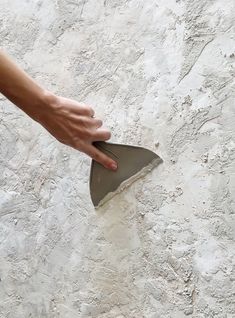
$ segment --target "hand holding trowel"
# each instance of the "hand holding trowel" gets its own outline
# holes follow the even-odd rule
[[[115,171],[108,170],[96,162],[92,160],[90,183],[91,197],[93,202],[96,207],[101,205],[127,185],[128,185],[139,176],[138,172],[151,170],[156,165],[162,161],[157,155],[150,151],[142,148],[124,145],[113,144],[104,142],[97,142],[97,140],[109,140],[109,132],[100,129],[102,125],[102,121],[94,117],[94,111],[91,107],[73,100],[56,95],[41,87],[28,75],[23,71],[0,49],[0,92],[10,100],[17,106],[45,128],[53,136],[62,143],[72,147],[85,153],[93,158],[97,158],[97,147],[118,163],[118,169]]]
[[[95,207],[97,208],[101,206],[136,180],[150,171],[161,163],[162,159],[155,153],[145,148],[127,145],[109,143],[107,142],[95,142],[94,145],[118,163],[118,167],[116,171],[112,171],[105,168],[100,164],[93,160],[92,160],[90,176],[90,192],[92,201]]]

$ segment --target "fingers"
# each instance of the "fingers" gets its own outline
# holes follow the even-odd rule
[[[90,117],[94,117],[95,113],[93,109],[89,106],[85,106],[86,109],[89,114]]]
[[[94,117],[95,112],[94,112],[93,108],[87,105],[83,104],[76,103],[78,104],[74,105],[75,106],[74,110],[77,114],[86,116],[90,117]]]
[[[90,139],[92,142],[97,141],[106,141],[110,139],[111,138],[111,134],[110,131],[104,128],[101,128],[103,124],[102,120],[94,118],[82,117],[82,122],[80,117],[78,122],[79,122],[81,126],[81,121],[83,125],[89,131]]]
[[[74,100],[69,99],[65,98],[62,98],[63,103],[67,105],[65,106],[70,109],[74,114],[87,116],[89,117],[93,117],[95,113],[92,107],[83,103],[79,103]]]
[[[94,127],[98,129],[99,128],[103,125],[103,124],[102,120],[96,119],[92,119],[92,123],[94,126]]]
[[[111,134],[108,130],[104,129],[99,129],[95,130],[92,137],[92,141],[106,141],[110,139],[111,135]]]
[[[84,151],[87,155],[88,155],[93,159],[102,165],[106,168],[114,171],[117,170],[117,163],[105,154],[98,149],[93,145],[88,145]]]
[[[59,141],[59,137],[61,141],[64,143],[71,146],[76,149],[82,151],[87,154],[93,159],[98,162],[106,168],[112,170],[117,170],[117,164],[114,160],[94,146],[92,142],[99,141],[106,141],[110,139],[111,133],[106,129],[102,128],[103,124],[101,120],[94,117],[95,113],[93,109],[89,106],[72,100],[60,97],[60,101],[63,107],[61,114],[64,116],[59,116],[60,121],[62,117],[62,133],[59,129],[59,134],[56,134]],[[66,125],[63,124],[63,121],[66,122]]]
[[[85,116],[71,115],[70,118],[73,123],[73,124],[81,126],[81,125],[85,127],[90,130],[92,130],[100,128],[103,124],[102,120]]]

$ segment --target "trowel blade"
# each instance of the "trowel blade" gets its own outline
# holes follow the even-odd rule
[[[92,160],[90,176],[90,192],[92,201],[95,207],[96,208],[100,207],[109,200],[116,194],[120,192],[131,184],[136,180],[145,175],[155,167],[161,163],[162,159],[155,153],[147,149],[141,147],[126,145],[103,142],[98,142],[94,145],[118,163],[118,168],[116,171],[112,171],[105,168],[100,164],[93,160]]]

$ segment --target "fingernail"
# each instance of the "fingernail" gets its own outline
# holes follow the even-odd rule
[[[117,168],[117,163],[112,163],[110,166],[112,170],[116,170]]]

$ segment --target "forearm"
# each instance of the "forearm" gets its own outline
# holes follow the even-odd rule
[[[42,88],[31,78],[22,70],[0,49],[0,92],[25,112],[31,117],[37,120],[43,112],[45,112],[49,105],[48,101],[44,101],[50,97],[47,92]]]

